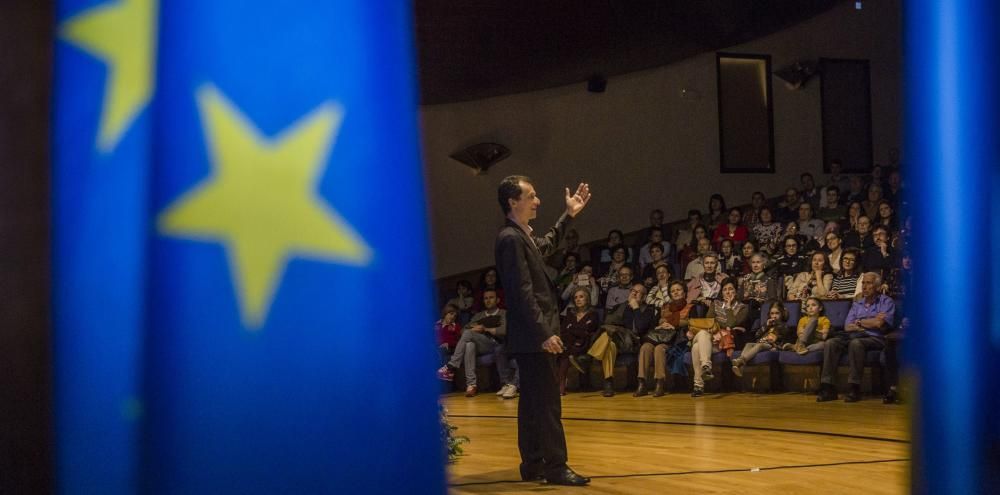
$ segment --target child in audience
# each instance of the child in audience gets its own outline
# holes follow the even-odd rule
[[[805,301],[804,314],[799,320],[796,330],[797,340],[790,348],[800,355],[804,355],[810,352],[822,350],[831,328],[831,323],[828,317],[824,315],[825,310],[822,301],[816,297],[810,297]]]
[[[787,310],[782,302],[773,300],[768,309],[768,319],[764,326],[757,332],[758,340],[746,344],[739,357],[732,361],[732,371],[738,377],[742,377],[742,369],[758,352],[777,350],[785,333],[788,316]]]

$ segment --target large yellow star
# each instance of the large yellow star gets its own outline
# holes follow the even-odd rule
[[[103,152],[110,152],[117,144],[132,122],[149,101],[153,91],[156,41],[156,19],[157,0],[119,0],[94,7],[65,22],[60,29],[61,36],[105,63],[107,67],[106,85],[96,147]]]
[[[371,250],[355,232],[317,193],[316,186],[323,173],[329,152],[343,118],[342,108],[331,102],[324,103],[270,140],[212,85],[206,85],[197,90],[197,102],[213,169],[212,175],[189,191],[163,212],[158,221],[160,231],[168,235],[221,242],[226,248],[238,296],[243,324],[249,329],[258,329],[263,323],[288,260],[293,255],[354,265],[365,265],[372,256]]]

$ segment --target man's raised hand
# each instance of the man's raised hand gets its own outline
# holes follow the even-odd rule
[[[589,185],[585,183],[580,183],[575,193],[571,195],[569,187],[565,189],[566,212],[569,216],[574,217],[584,208],[591,198],[591,194],[589,189]]]

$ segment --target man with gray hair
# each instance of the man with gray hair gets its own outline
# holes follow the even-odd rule
[[[895,304],[891,298],[878,292],[881,282],[881,277],[878,273],[868,272],[862,276],[861,295],[853,302],[845,321],[844,331],[827,340],[824,350],[824,358],[822,366],[820,392],[817,398],[817,403],[838,399],[834,383],[840,358],[846,348],[850,369],[848,381],[850,389],[845,398],[845,402],[857,402],[861,397],[860,389],[866,353],[871,350],[882,350],[885,345],[885,334],[891,331],[895,312]]]

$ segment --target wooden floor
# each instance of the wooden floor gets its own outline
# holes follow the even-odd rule
[[[594,392],[571,393],[563,398],[563,421],[568,443],[570,466],[593,479],[588,489],[547,486],[538,482],[519,482],[516,437],[517,399],[502,401],[489,392],[471,399],[455,393],[444,398],[451,422],[459,428],[456,433],[471,438],[465,448],[466,455],[448,469],[452,494],[570,492],[594,494],[731,493],[887,494],[908,492],[909,460],[909,412],[905,406],[886,406],[873,396],[853,405],[839,401],[818,404],[811,394],[710,394],[698,399],[679,393],[657,398],[634,398],[627,392],[607,399]]]

